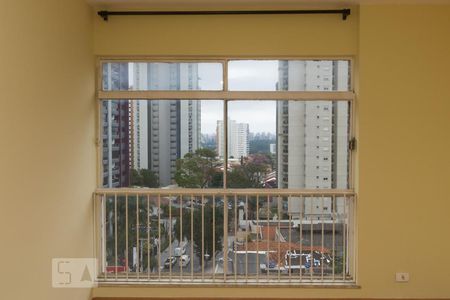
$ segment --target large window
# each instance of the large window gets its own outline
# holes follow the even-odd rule
[[[265,188],[345,189],[349,187],[350,155],[348,148],[351,126],[350,62],[345,60],[232,60],[224,62],[106,62],[102,64],[103,75],[101,99],[102,154],[102,187],[110,187]],[[228,76],[224,77],[223,67],[227,67]],[[178,100],[177,95],[184,97]]]
[[[147,276],[147,282],[170,280],[208,283],[220,277],[225,283],[247,281],[284,283],[325,282],[354,282],[354,273],[352,159],[351,153],[353,98],[350,60],[252,60],[219,59],[215,60],[166,61],[150,60],[131,61],[113,60],[101,61],[101,81],[98,92],[100,106],[101,164],[97,194],[100,199],[102,238],[99,248],[103,279],[125,280]]]

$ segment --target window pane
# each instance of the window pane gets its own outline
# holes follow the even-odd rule
[[[179,100],[113,100],[102,102],[103,150],[103,187],[180,187],[199,188],[222,187],[222,165],[217,155],[217,147],[215,141],[216,124],[223,116],[223,101]]]
[[[218,63],[163,63],[131,62],[126,63],[103,63],[103,90],[107,91],[124,90],[144,91],[149,90],[222,90],[223,83],[222,82],[222,64]]]
[[[349,102],[335,101],[231,101],[228,105],[228,156],[229,162],[227,182],[229,188],[296,188],[315,189],[348,188],[349,158],[348,142],[349,126]],[[218,137],[219,145],[223,140],[223,136]],[[223,157],[223,153],[219,152],[219,156]]]
[[[229,89],[233,91],[350,91],[350,62],[347,60],[236,60],[229,62],[228,69]]]

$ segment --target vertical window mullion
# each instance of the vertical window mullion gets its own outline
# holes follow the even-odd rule
[[[228,137],[228,100],[224,99],[223,111],[224,121],[223,119],[224,129],[223,128],[224,132],[223,131],[224,139],[224,161],[223,182],[223,188],[226,189],[227,187],[227,178],[228,156],[228,142],[229,144]],[[228,93],[228,67],[229,61],[230,60],[226,59],[223,62],[223,90]]]
[[[226,189],[227,187],[227,177],[228,157],[228,107],[228,100],[223,100],[223,118],[224,116],[223,124],[224,124],[223,128],[224,132],[223,133],[224,137],[224,141],[223,145],[224,149],[224,156],[223,161],[224,159],[223,182],[223,188]]]

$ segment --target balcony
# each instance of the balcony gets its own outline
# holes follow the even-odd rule
[[[184,190],[146,189],[99,189],[95,194],[98,271],[98,284],[136,284],[159,285],[163,284],[192,285],[283,285],[290,286],[313,285],[327,286],[355,284],[354,219],[356,196],[351,190],[329,191],[300,190],[222,189]]]

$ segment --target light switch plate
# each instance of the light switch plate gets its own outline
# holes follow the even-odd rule
[[[396,282],[409,282],[409,273],[403,272],[397,272],[396,275]]]

